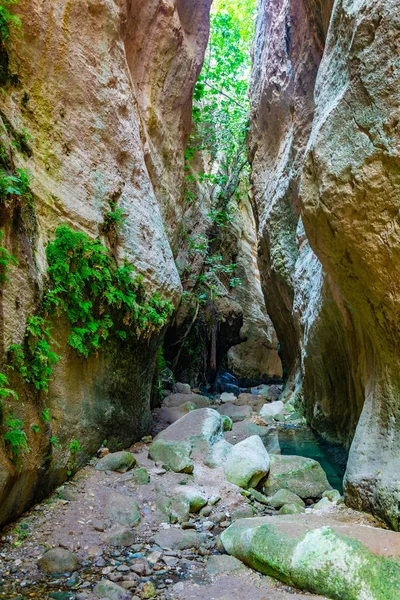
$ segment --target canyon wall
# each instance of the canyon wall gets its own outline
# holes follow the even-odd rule
[[[252,107],[249,152],[253,167],[253,184],[260,238],[259,261],[267,307],[277,332],[289,378],[285,394],[301,404],[310,423],[323,437],[344,447],[349,453],[344,492],[349,505],[375,513],[398,530],[400,482],[397,473],[399,446],[399,305],[400,293],[399,252],[399,89],[399,18],[394,1],[368,0],[310,0],[260,0],[252,79]]]
[[[23,35],[12,33],[10,45],[1,45],[2,93],[0,104],[3,157],[11,173],[21,168],[30,173],[31,200],[10,193],[0,207],[3,244],[18,260],[18,267],[11,266],[1,293],[1,337],[4,362],[9,345],[23,343],[27,318],[39,311],[46,287],[46,248],[61,223],[95,238],[99,237],[116,259],[129,261],[144,278],[145,290],[158,293],[177,304],[182,292],[170,244],[176,239],[183,203],[182,193],[184,149],[191,125],[191,98],[208,39],[210,0],[145,0],[50,0],[44,3],[31,0],[20,0],[17,10],[22,22]],[[61,356],[47,393],[25,385],[16,371],[3,370],[19,396],[8,409],[23,423],[29,449],[16,466],[1,435],[0,450],[0,523],[11,519],[60,483],[73,463],[86,460],[105,439],[111,446],[126,445],[148,433],[151,423],[149,403],[161,333],[116,346],[109,342],[107,350],[86,359],[66,344],[71,326],[60,316],[51,323]],[[125,218],[120,232],[110,240],[103,233],[104,218],[111,207],[118,207]],[[72,457],[70,444],[77,440],[83,451]],[[44,409],[50,417],[43,420]]]
[[[260,381],[267,381],[282,377],[282,367],[281,360],[278,354],[278,342],[275,330],[266,309],[261,287],[260,275],[257,260],[257,240],[256,229],[251,202],[247,194],[243,193],[240,198],[232,224],[224,232],[221,246],[226,262],[236,264],[235,276],[239,278],[241,282],[232,292],[242,308],[243,312],[243,325],[240,331],[242,342],[231,347],[227,355],[227,364],[229,371],[237,377],[241,386],[258,385]]]

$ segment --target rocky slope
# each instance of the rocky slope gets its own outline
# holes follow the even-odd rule
[[[19,267],[12,266],[1,294],[1,336],[4,361],[9,345],[23,343],[27,319],[40,310],[47,264],[45,250],[58,225],[65,224],[94,238],[99,236],[113,257],[128,260],[143,277],[147,293],[157,292],[176,303],[182,290],[170,245],[178,231],[177,224],[181,211],[184,148],[190,129],[191,96],[207,44],[210,0],[197,0],[194,7],[184,0],[172,0],[144,2],[95,0],[34,2],[22,0],[17,5],[24,35],[11,34],[11,44],[1,47],[3,93],[1,98],[2,138],[2,161],[7,173],[16,175],[18,167],[30,172],[31,198],[8,193],[1,206],[1,225],[4,232],[3,245],[19,260]],[[78,460],[93,452],[104,438],[125,445],[150,429],[149,403],[159,339],[157,331],[140,342],[134,341],[125,344],[123,357],[110,343],[107,351],[85,359],[66,344],[71,325],[61,316],[52,325],[61,356],[47,394],[24,384],[16,372],[7,372],[11,387],[19,392],[20,402],[12,401],[9,409],[23,424],[30,450],[17,467],[12,461],[10,450],[1,437],[0,522],[10,519],[64,478],[69,465],[76,460],[67,448],[77,440],[83,451]],[[124,221],[121,232],[111,228],[105,236],[104,221],[118,210]],[[37,434],[30,425],[39,425]]]
[[[350,452],[345,484],[347,503],[377,513],[394,528],[399,529],[398,483],[395,468],[398,452],[399,361],[398,337],[400,284],[399,263],[399,217],[397,197],[399,192],[399,59],[399,23],[395,2],[365,0],[315,1],[267,0],[260,4],[254,52],[250,149],[260,237],[260,267],[267,307],[278,335],[290,380],[287,390],[301,400],[310,423],[328,440],[342,444]]]

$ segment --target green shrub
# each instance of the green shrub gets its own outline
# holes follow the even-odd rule
[[[31,198],[30,187],[30,181],[28,172],[23,169],[17,169],[15,174],[10,174],[5,171],[0,169],[0,202],[4,202],[9,196],[16,195],[30,199]]]
[[[75,454],[82,451],[82,449],[78,440],[74,440],[70,443],[70,447],[69,445],[71,456],[68,465],[67,475],[70,477],[71,476],[78,465],[78,464],[75,458]]]
[[[106,213],[104,218],[103,231],[106,233],[113,231],[118,233],[121,227],[124,223],[126,219],[126,216],[122,209],[118,207],[115,202],[110,202],[111,210]]]
[[[5,425],[8,429],[4,435],[4,439],[12,455],[14,461],[18,461],[20,459],[23,452],[27,453],[30,451],[28,446],[26,433],[23,429],[23,423],[21,420],[14,418],[13,414],[8,414],[5,421]]]
[[[49,409],[44,409],[42,412],[41,418],[44,423],[50,423],[51,419]]]
[[[70,444],[70,450],[71,454],[74,454],[82,451],[82,449],[78,440],[73,440]]]
[[[0,285],[5,283],[8,280],[7,275],[10,263],[17,266],[18,262],[16,258],[7,251],[4,247],[0,246]],[[0,244],[3,237],[3,233],[4,232],[0,231]]]
[[[49,322],[38,316],[28,318],[25,336],[26,340],[24,347],[18,344],[14,344],[10,346],[9,351],[11,355],[11,363],[19,372],[27,383],[32,383],[37,390],[48,390],[48,384],[52,376],[52,367],[57,364],[60,358],[51,348],[57,344],[51,335]]]
[[[13,390],[4,387],[9,385],[8,378],[2,373],[0,373],[0,401],[4,399],[13,398],[17,400],[18,400],[18,396],[16,392]]]
[[[18,0],[0,0],[0,37],[3,44],[9,40],[10,34],[10,30],[13,29],[17,31],[21,31],[21,21],[19,17],[11,13],[10,8],[11,7],[18,4]]]
[[[86,358],[93,352],[100,350],[112,332],[123,341],[130,335],[138,335],[161,329],[173,313],[173,304],[155,293],[147,299],[142,276],[134,273],[133,266],[125,262],[124,266],[119,266],[107,248],[97,239],[90,239],[85,233],[75,232],[65,225],[57,228],[55,240],[47,246],[48,271],[50,282],[50,289],[44,300],[45,309],[52,313],[65,313],[71,323],[72,328],[68,343]]]

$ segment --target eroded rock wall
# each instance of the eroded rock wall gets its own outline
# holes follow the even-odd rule
[[[24,36],[14,36],[8,53],[10,72],[18,76],[5,86],[0,108],[2,119],[18,131],[27,131],[30,149],[28,156],[12,146],[10,136],[3,132],[1,138],[15,165],[31,172],[32,202],[26,203],[16,197],[1,207],[1,225],[4,232],[3,244],[18,258],[19,267],[12,267],[1,297],[1,335],[3,355],[10,344],[22,342],[27,318],[36,312],[41,300],[46,264],[45,249],[57,226],[64,223],[93,237],[101,236],[102,223],[112,200],[124,212],[125,220],[114,251],[122,261],[126,257],[145,278],[145,287],[177,302],[182,291],[170,244],[178,230],[183,175],[183,153],[190,126],[190,107],[194,82],[201,66],[207,41],[210,0],[199,0],[189,18],[186,0],[153,1],[53,0],[43,3],[21,0],[18,5]],[[13,413],[24,422],[30,449],[18,470],[1,441],[0,522],[10,519],[65,478],[70,460],[69,444],[77,439],[84,451],[78,458],[91,455],[103,440],[128,444],[150,430],[149,402],[160,336],[125,346],[123,355],[115,348],[89,359],[80,358],[66,343],[69,325],[61,319],[54,323],[53,333],[60,345],[61,359],[47,394],[39,394],[22,385],[16,373],[10,373],[10,382],[21,398]],[[42,423],[41,414],[45,405],[50,410],[51,422]],[[61,449],[48,440],[54,435],[60,440]],[[39,434],[30,430],[33,423],[41,425]]]
[[[256,228],[251,203],[245,192],[240,198],[233,222],[224,233],[222,243],[222,249],[228,263],[236,263],[235,276],[240,279],[241,283],[231,291],[243,309],[243,325],[240,332],[243,342],[230,348],[227,357],[227,364],[230,370],[238,379],[241,386],[257,385],[261,381],[282,377],[282,365],[278,353],[278,340],[273,326],[266,309],[261,287],[260,275],[257,260],[257,243]]]
[[[363,391],[364,403],[351,448],[345,484],[347,500],[354,506],[375,511],[394,527],[399,528],[399,480],[395,473],[399,455],[400,359],[399,341],[400,309],[400,229],[399,206],[400,177],[399,122],[400,88],[400,22],[397,3],[393,1],[342,1],[336,3],[315,90],[316,110],[301,187],[304,220],[311,244],[337,289],[337,305],[345,322],[354,378]]]
[[[260,266],[267,306],[278,334],[289,375],[288,394],[293,392],[302,403],[310,423],[325,437],[350,449],[345,485],[347,503],[374,512],[399,529],[399,485],[395,470],[400,444],[398,437],[399,383],[399,353],[398,338],[400,285],[399,262],[399,75],[399,20],[394,1],[352,0],[294,2],[290,0],[262,0],[260,6],[254,53],[251,132],[249,145],[260,234]]]

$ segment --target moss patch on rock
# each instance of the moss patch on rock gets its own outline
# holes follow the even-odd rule
[[[370,528],[356,524],[350,525],[333,523],[331,527],[311,518],[302,519],[299,514],[294,517],[279,517],[238,521],[222,533],[221,540],[227,552],[263,574],[273,576],[291,585],[337,600],[397,600],[400,596],[400,561],[398,557],[384,557],[376,554],[356,538],[371,536]],[[397,534],[378,529],[373,531],[372,536],[388,536]]]

